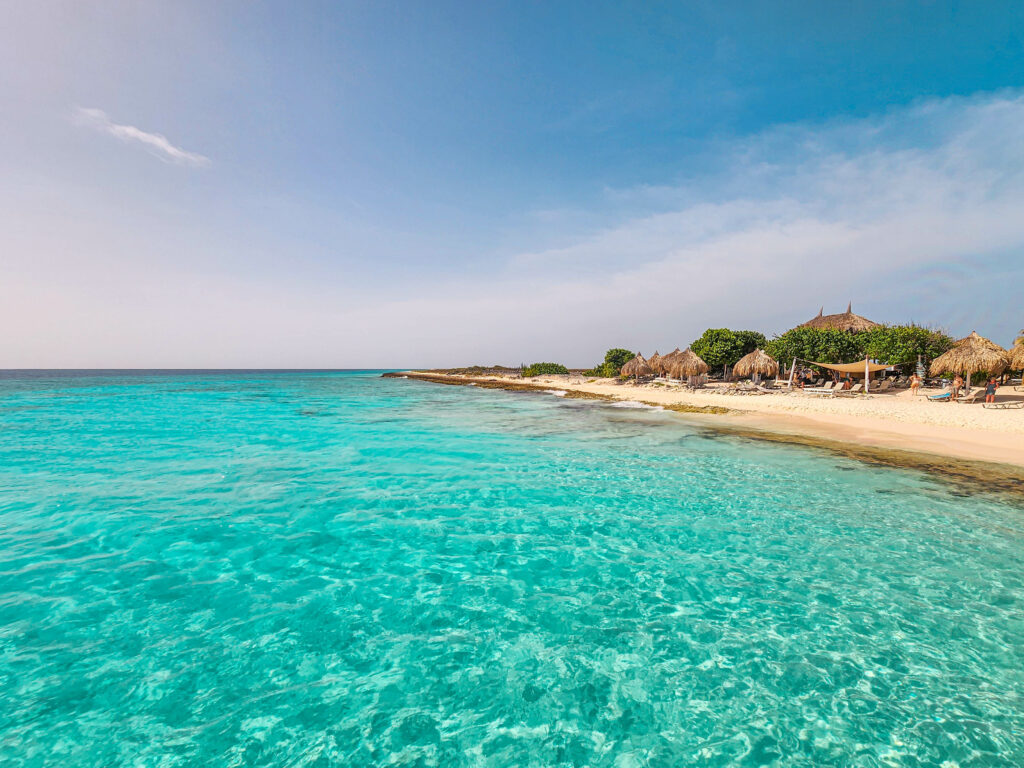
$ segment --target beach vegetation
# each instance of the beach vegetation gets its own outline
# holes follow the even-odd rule
[[[764,334],[756,331],[746,330],[732,331],[741,342],[741,357],[745,356],[758,349],[763,350],[767,344],[767,339]]]
[[[585,371],[585,375],[604,378],[613,378],[619,376],[622,368],[625,364],[635,357],[636,353],[624,348],[613,348],[606,351],[603,362],[589,370]]]
[[[542,375],[550,375],[569,374],[568,368],[561,364],[549,362],[538,362],[522,368],[522,377],[530,377]]]
[[[766,350],[785,367],[795,357],[801,360],[829,363],[848,363],[868,358],[891,365],[912,365],[918,361],[919,356],[925,361],[933,360],[951,348],[955,341],[940,330],[911,325],[878,326],[858,333],[850,333],[842,330],[802,326],[792,329],[768,342]]]
[[[828,363],[845,363],[864,358],[864,345],[860,334],[853,334],[837,329],[800,326],[792,329],[767,342],[766,351],[785,368],[794,357],[801,360]]]
[[[691,343],[690,349],[712,368],[719,368],[723,366],[735,364],[742,356],[742,342],[733,331],[725,328],[714,329],[709,328],[697,339]]]
[[[941,331],[911,324],[907,325],[880,326],[859,334],[864,346],[864,353],[867,357],[892,365],[914,365],[920,358],[925,361],[933,360],[949,350],[954,345],[954,340]]]
[[[755,331],[743,330],[735,331],[725,328],[715,329],[709,328],[697,339],[689,347],[712,368],[735,365],[738,360],[756,349],[762,348],[767,344],[767,340],[763,334]]]

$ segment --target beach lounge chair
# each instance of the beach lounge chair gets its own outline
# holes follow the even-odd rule
[[[956,403],[967,404],[982,402],[984,397],[984,388],[979,388],[972,391],[968,394],[957,399]]]
[[[823,387],[804,388],[803,392],[806,394],[817,395],[825,395],[832,396],[836,393],[835,386],[835,382],[829,382]]]
[[[951,401],[952,397],[952,393],[947,391],[939,394],[926,396],[929,401],[942,402],[947,402]]]
[[[1019,400],[1017,401],[1007,401],[996,403],[983,403],[983,407],[987,409],[1020,409],[1024,408],[1024,400]]]
[[[836,389],[835,394],[845,396],[852,396],[858,394],[863,394],[863,386],[862,382],[857,384],[853,385],[851,389],[847,390]]]

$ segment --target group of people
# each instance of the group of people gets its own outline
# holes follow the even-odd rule
[[[804,368],[799,371],[795,381],[801,389],[809,386],[813,388],[815,381],[815,372],[809,368]],[[951,395],[950,399],[954,401],[958,400],[966,382],[958,373],[951,383],[950,391]],[[985,389],[985,403],[994,403],[998,384],[997,379],[993,377],[986,382]],[[916,371],[909,380],[911,394],[917,396],[924,383],[922,378]],[[848,376],[844,376],[839,379],[839,385],[836,389],[848,390],[852,388],[852,379]]]
[[[959,373],[953,380],[950,387],[950,399],[954,401],[958,400],[966,382]],[[994,403],[996,392],[998,387],[998,383],[996,377],[992,377],[987,380],[985,387],[985,403]],[[921,377],[916,373],[910,378],[910,390],[913,395],[917,395],[923,383]]]
[[[998,383],[996,377],[991,377],[986,381],[985,388],[985,403],[994,403],[996,392],[998,387]],[[952,400],[957,400],[965,386],[966,382],[958,373],[953,380],[950,387]],[[970,386],[967,384],[967,391],[970,392]]]

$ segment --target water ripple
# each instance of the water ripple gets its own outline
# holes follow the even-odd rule
[[[660,413],[361,375],[229,374],[10,379],[0,382],[0,659],[0,763],[6,766],[196,765],[641,766],[998,766],[1024,764],[1024,577],[1018,565],[1024,537],[1023,511],[1003,500],[957,496],[922,475],[857,464],[797,448],[708,437]]]

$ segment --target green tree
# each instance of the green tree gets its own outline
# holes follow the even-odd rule
[[[732,331],[728,329],[708,329],[689,346],[700,357],[713,369],[735,364],[743,355],[743,341]]]
[[[565,366],[557,363],[543,362],[539,363],[534,363],[524,368],[522,372],[522,376],[529,377],[541,375],[564,374],[570,373]]]
[[[607,351],[604,360],[604,364],[611,366],[614,370],[616,376],[620,372],[622,367],[630,360],[634,358],[637,354],[627,349],[619,348],[614,348]]]
[[[602,363],[585,372],[588,376],[606,377],[609,378],[615,377],[619,375],[623,366],[631,359],[635,357],[635,353],[623,348],[612,348],[607,351]]]
[[[853,334],[840,330],[797,327],[767,342],[766,351],[784,366],[788,366],[794,357],[802,360],[829,363],[843,363],[852,362],[864,358],[864,345],[863,334]]]
[[[741,357],[746,355],[757,349],[764,350],[768,343],[766,338],[762,333],[748,330],[741,330],[733,332],[741,343]]]
[[[916,363],[919,355],[926,361],[932,360],[947,351],[955,341],[943,332],[914,325],[881,326],[859,334],[862,341],[866,356],[891,365],[910,365]]]

